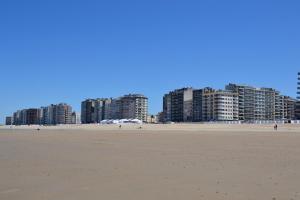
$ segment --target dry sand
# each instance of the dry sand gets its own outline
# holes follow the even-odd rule
[[[141,131],[138,126],[126,125],[120,131],[117,125],[106,125],[42,127],[40,131],[33,130],[37,127],[0,127],[0,200],[41,200],[45,199],[70,200],[85,200],[92,199],[115,200],[119,199],[126,200],[181,200],[185,199],[214,200],[300,200],[300,125],[289,125],[279,126],[278,132],[272,131],[272,125],[225,125],[171,124],[169,125],[144,125]]]

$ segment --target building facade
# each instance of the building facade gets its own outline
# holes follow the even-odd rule
[[[96,116],[95,107],[95,101],[92,99],[87,99],[81,103],[81,121],[83,124],[96,123],[96,119],[95,114]]]
[[[283,98],[284,110],[284,117],[282,117],[286,120],[295,120],[296,118],[296,117],[295,113],[297,100],[292,98],[288,96],[284,96]]]
[[[268,120],[282,120],[284,117],[284,111],[283,96],[281,96],[279,92],[274,89],[270,88],[257,88],[250,86],[233,84],[229,84],[225,87],[227,91],[231,91],[238,94],[238,110],[239,120],[244,121]]]
[[[163,122],[167,122],[171,121],[171,95],[169,94],[165,94],[163,98],[163,112],[161,113],[161,117],[160,121]]]
[[[297,81],[297,100],[300,101],[300,72],[298,72]]]
[[[189,122],[193,121],[193,88],[183,88],[168,92],[170,93],[164,95],[163,100],[163,110],[165,121],[182,122]]]
[[[13,123],[13,117],[9,116],[7,116],[5,121],[5,125],[12,125]]]
[[[175,122],[189,122],[196,121],[194,122],[209,121],[227,121],[238,120],[238,94],[230,91],[216,90],[208,87],[202,89],[184,88],[178,89],[170,92],[164,95],[163,100],[163,121],[166,122],[170,121]]]
[[[234,121],[238,120],[238,96],[237,94],[230,91],[208,89],[207,89],[203,91],[202,104],[202,120],[205,121]]]
[[[145,122],[147,121],[148,109],[148,98],[143,95],[139,94],[127,94],[129,95],[125,95],[120,98],[121,102],[121,115],[119,119],[138,119]]]
[[[54,106],[55,108],[54,116],[55,116],[54,124],[71,124],[72,111],[72,107],[69,105],[65,103],[61,103]]]
[[[13,124],[16,125],[26,125],[27,123],[27,109],[21,109],[23,110],[19,110],[13,113]]]
[[[71,119],[72,107],[69,105],[65,103],[61,103],[60,104],[56,104],[56,105],[52,104],[48,106],[39,108],[34,108],[19,110],[13,113],[13,117],[14,125],[28,125],[35,124],[48,125],[65,124],[69,124],[71,123]]]
[[[112,102],[112,99],[110,98],[98,98],[96,99],[88,99],[82,102],[81,105],[81,121],[83,124],[96,123],[100,123],[102,120],[111,118],[112,114],[110,111]]]
[[[80,118],[80,114],[76,112],[72,112],[71,117],[71,124],[80,124],[81,122]]]
[[[26,112],[26,120],[25,124],[30,125],[35,125],[40,124],[40,120],[39,115],[40,110],[36,108],[29,108],[31,109],[27,109]]]
[[[300,120],[300,72],[298,72],[297,83],[297,95],[296,99],[297,98],[295,110],[295,119]]]
[[[87,99],[81,103],[81,122],[85,124],[92,123],[99,123],[103,120],[110,119],[137,119],[141,120],[145,122],[147,121],[148,107],[148,98],[143,95],[139,94],[130,94],[117,98],[113,99],[109,98]]]
[[[96,116],[95,114],[95,119],[97,123],[100,123],[102,120],[110,118],[109,117],[109,105],[111,104],[112,100],[111,98],[99,98],[101,99],[96,99],[95,102],[95,110]]]
[[[272,88],[258,88],[245,85],[231,84],[226,85],[225,90],[215,90],[208,87],[201,89],[183,88],[172,91],[164,95],[163,100],[163,111],[161,116],[164,122],[188,122],[192,121],[196,122],[207,121],[243,121],[247,122],[266,121],[278,121],[295,119],[297,113],[294,99],[282,95],[276,90]]]
[[[210,92],[215,91],[211,88],[207,87],[202,89],[197,89],[193,90],[193,121],[195,122],[199,122],[204,121],[204,114],[205,116],[204,109],[203,111],[205,105],[204,104],[205,97],[204,94],[206,94]]]

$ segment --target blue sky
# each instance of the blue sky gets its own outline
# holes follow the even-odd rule
[[[86,98],[103,97],[115,97],[130,93],[143,93],[149,97],[149,113],[156,113],[162,109],[162,95],[170,90],[186,86],[223,88],[228,82],[241,83],[257,86],[274,87],[284,94],[296,97],[296,74],[300,69],[300,1],[294,0],[234,0],[208,0],[204,1],[178,0],[109,0],[105,1],[80,0],[0,0],[0,63],[1,75],[0,122],[4,121],[5,116],[20,108],[37,107],[54,103],[65,102],[71,104],[76,111],[80,111],[80,102]]]

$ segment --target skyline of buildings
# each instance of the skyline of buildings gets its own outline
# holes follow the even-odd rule
[[[41,124],[51,125],[60,124],[71,124],[72,107],[69,105],[65,103],[60,103],[55,105],[53,104],[52,104],[46,107],[41,107],[41,112],[42,112],[40,116],[41,118]]]
[[[147,121],[148,111],[148,99],[146,96],[139,94],[129,94],[116,98],[107,98],[87,99],[81,102],[81,121],[83,124],[94,123],[99,123],[103,120],[112,119],[138,119],[145,122]]]
[[[48,106],[44,107],[36,108],[31,108],[19,110],[13,113],[10,124],[17,125],[48,125],[67,124],[71,124],[72,122],[72,107],[69,105],[65,103],[60,103],[58,104],[52,104]]]
[[[258,120],[280,120],[284,119],[283,112],[283,96],[276,90],[272,88],[259,88],[251,86],[243,85],[231,84],[225,86],[226,90],[237,93],[238,94],[239,120],[249,121]]]
[[[297,100],[288,96],[281,95],[280,92],[272,88],[256,87],[245,85],[241,85],[229,83],[224,90],[217,90],[207,87],[202,89],[184,88],[174,90],[164,95],[163,100],[163,110],[159,117],[162,122],[196,122],[219,121],[242,121],[246,122],[265,121],[288,121],[297,119]]]
[[[293,98],[282,94],[274,88],[256,87],[246,85],[229,83],[222,89],[215,89],[208,87],[197,89],[190,87],[173,90],[163,96],[163,100],[162,111],[155,115],[155,122],[194,122],[217,121],[240,121],[251,122],[255,121],[296,120],[300,120],[300,71],[297,78],[297,97]],[[52,104],[48,106],[39,108],[31,108],[18,110],[11,116],[5,117],[5,124],[10,125],[41,124],[46,125],[67,124],[82,123],[86,124],[91,123],[99,123],[103,120],[112,119],[138,119],[147,122],[153,122],[154,116],[148,114],[148,98],[141,94],[129,94],[116,98],[107,98],[87,99],[81,102],[81,113],[72,112],[72,107],[66,103]]]

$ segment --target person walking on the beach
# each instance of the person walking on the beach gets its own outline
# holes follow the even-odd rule
[[[278,126],[276,123],[274,126],[274,130],[278,131],[277,130]]]

